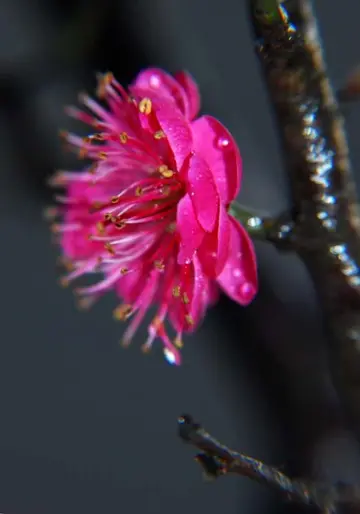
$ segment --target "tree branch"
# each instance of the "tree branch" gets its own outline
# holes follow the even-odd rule
[[[348,155],[348,149],[342,116],[328,76],[322,52],[322,48],[310,0],[286,0],[275,3],[267,0],[248,0],[256,50],[260,61],[282,144],[284,163],[291,187],[293,210],[292,247],[304,261],[312,278],[322,309],[329,350],[330,366],[334,383],[360,440],[360,245],[359,230],[360,222],[354,181]]]
[[[279,470],[247,455],[234,451],[221,443],[206,431],[188,415],[184,414],[178,418],[178,428],[179,436],[182,440],[198,449],[201,453],[197,454],[195,459],[202,467],[206,475],[212,478],[216,478],[231,473],[249,478],[279,491],[286,499],[304,504],[309,507],[314,507],[327,514],[336,513],[340,507],[359,505],[360,499],[360,488],[356,486],[351,486],[340,483],[330,486],[290,478]]]

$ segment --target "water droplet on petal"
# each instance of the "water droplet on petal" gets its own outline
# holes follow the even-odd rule
[[[240,287],[241,295],[242,295],[244,299],[249,299],[253,297],[255,293],[256,292],[254,287],[251,283],[247,282],[244,282]]]
[[[160,78],[159,76],[154,74],[150,78],[150,86],[154,88],[158,88],[160,86],[161,82]]]
[[[176,364],[176,358],[175,354],[168,349],[169,348],[164,348],[163,351],[164,355],[166,360],[169,364],[174,365]]]
[[[229,146],[230,142],[226,137],[220,137],[219,139],[218,137],[217,144],[218,148],[223,149],[224,149]]]
[[[243,274],[240,268],[235,268],[233,271],[233,276],[236,278],[240,278],[242,275]]]

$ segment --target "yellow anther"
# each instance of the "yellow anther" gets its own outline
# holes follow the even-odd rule
[[[140,113],[147,115],[148,115],[151,113],[152,109],[152,103],[150,99],[151,98],[144,98],[142,99],[139,104],[139,109]]]
[[[120,142],[123,144],[127,143],[128,139],[128,134],[126,132],[122,132],[119,136]]]
[[[180,289],[180,286],[178,285],[174,287],[173,288],[172,293],[174,297],[178,298],[178,296],[179,298],[181,293]]]
[[[113,74],[110,72],[108,72],[103,75],[100,75],[98,81],[98,86],[96,92],[96,93],[99,98],[103,98],[105,96],[106,92],[106,87],[111,84],[111,83],[113,79]]]
[[[61,172],[56,172],[55,174],[48,179],[48,185],[52,187],[61,186],[66,185],[66,180],[62,174]]]
[[[69,286],[69,280],[65,277],[61,277],[59,280],[60,286],[65,288]]]
[[[111,220],[114,224],[116,229],[120,230],[124,228],[125,226],[125,222],[119,219],[114,218]]]
[[[62,256],[57,259],[57,264],[64,267],[68,271],[72,271],[74,270],[74,266],[71,260],[67,258]]]
[[[160,130],[154,133],[154,138],[157,140],[159,140],[166,137],[164,132]]]
[[[110,243],[108,243],[108,242],[104,244],[104,248],[113,256],[115,255],[115,251],[113,247]]]
[[[190,326],[194,325],[194,321],[191,315],[190,314],[186,314],[188,315],[185,315],[185,319],[189,326],[190,324]]]
[[[133,311],[132,305],[128,304],[121,304],[113,311],[113,315],[116,320],[123,321],[127,320],[131,315]]]
[[[78,154],[79,159],[85,159],[85,158],[87,155],[88,150],[84,146],[80,148]]]
[[[103,151],[102,151],[98,153],[98,157],[102,160],[106,160],[107,158],[107,153]]]
[[[163,328],[163,323],[161,319],[157,316],[156,315],[153,319],[151,324],[153,328],[157,331],[158,331]]]
[[[96,229],[99,234],[100,235],[104,235],[105,233],[105,228],[102,222],[101,223],[100,221],[96,223]]]
[[[104,220],[106,221],[110,221],[112,217],[111,213],[105,213],[104,216]]]
[[[188,296],[186,292],[184,292],[182,296],[182,302],[185,304],[189,304],[190,301]]]
[[[81,310],[85,310],[89,309],[92,305],[94,300],[92,299],[94,298],[85,297],[77,300],[76,304],[78,309]]]
[[[124,267],[123,266],[120,270],[120,272],[123,276],[124,275],[128,273],[128,268]]]
[[[97,210],[101,209],[103,204],[99,201],[94,201],[91,205],[91,209],[93,210]]]
[[[181,349],[183,346],[183,342],[180,336],[178,334],[174,340],[174,344],[177,348]]]
[[[174,174],[175,173],[171,170],[165,165],[161,165],[158,169],[158,170],[163,177],[166,178],[171,178]]]
[[[114,204],[118,203],[119,201],[119,197],[117,196],[113,196],[111,199],[111,203]]]
[[[165,268],[165,266],[162,260],[155,260],[154,263],[155,268],[161,271],[163,271]]]
[[[139,197],[140,196],[143,194],[143,189],[139,186],[138,186],[135,191],[135,195]]]
[[[163,196],[167,196],[169,195],[171,190],[169,186],[165,186],[161,188],[161,192]]]

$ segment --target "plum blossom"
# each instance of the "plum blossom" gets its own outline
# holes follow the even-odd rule
[[[92,285],[75,289],[84,303],[91,304],[106,292],[114,289],[122,302],[114,311],[115,318],[123,320],[132,319],[123,337],[124,345],[129,344],[150,307],[156,306],[156,314],[148,327],[148,337],[142,348],[148,351],[156,338],[161,339],[167,361],[180,365],[183,333],[194,331],[201,321],[208,307],[216,302],[220,289],[244,307],[252,301],[258,289],[256,263],[253,245],[243,226],[229,214],[229,206],[238,194],[241,180],[242,164],[238,147],[228,130],[216,119],[206,115],[199,117],[200,99],[197,86],[189,74],[182,72],[173,77],[162,70],[153,68],[142,71],[126,91],[109,72],[100,77],[97,92],[99,103],[83,93],[79,98],[85,109],[67,108],[70,115],[93,128],[92,134],[84,138],[68,133],[62,134],[67,143],[78,152],[79,157],[90,161],[80,172],[60,171],[52,178],[52,185],[65,190],[52,212],[58,219],[52,225],[61,247],[63,259],[69,271],[61,280],[66,285],[84,275],[100,273],[102,278]],[[167,319],[176,336],[171,340],[165,325]]]

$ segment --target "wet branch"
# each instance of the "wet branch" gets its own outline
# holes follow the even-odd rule
[[[343,119],[339,105],[328,76],[316,23],[310,0],[248,0],[255,47],[261,65],[281,144],[285,170],[289,180],[292,199],[292,212],[288,214],[292,227],[290,245],[299,255],[306,265],[314,284],[322,310],[329,351],[329,361],[334,384],[342,401],[344,411],[352,422],[360,441],[360,249],[358,200],[349,158]]]
[[[334,486],[328,486],[290,478],[279,470],[247,455],[234,451],[221,443],[206,431],[188,415],[183,415],[178,418],[178,427],[179,437],[185,442],[193,446],[201,452],[196,455],[195,460],[201,465],[206,476],[214,478],[231,473],[249,478],[279,491],[286,499],[303,504],[329,514],[335,513],[340,507],[358,505],[360,500],[360,487],[344,485],[340,483]]]

